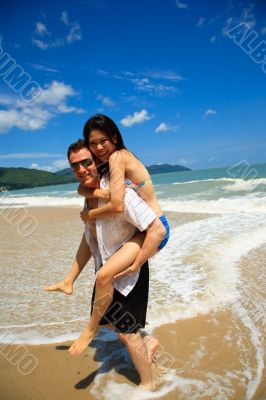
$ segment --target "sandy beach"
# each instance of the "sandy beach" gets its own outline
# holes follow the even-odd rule
[[[0,344],[0,386],[1,400],[19,400],[90,399],[119,398],[119,392],[111,390],[110,381],[118,383],[132,389],[132,396],[137,399],[138,376],[123,346],[114,334],[110,342],[95,339],[87,351],[77,358],[71,357],[67,350],[72,341],[37,345],[25,344],[21,345],[7,344]],[[172,400],[177,399],[191,400],[190,396],[184,395],[187,384],[195,385],[195,399],[200,388],[212,387],[212,375],[219,373],[221,377],[221,386],[227,384],[223,377],[235,374],[236,379],[243,358],[238,344],[239,336],[234,336],[234,331],[242,330],[241,337],[247,341],[246,326],[236,326],[230,310],[222,308],[207,314],[179,320],[156,328],[153,333],[161,343],[159,354],[166,352],[172,356],[171,371],[175,371],[180,380],[174,384],[170,373],[166,373],[162,378],[156,395],[141,393],[142,398],[159,398]],[[79,207],[65,208],[35,208],[27,209],[38,220],[38,229],[28,237],[22,237],[6,215],[0,215],[0,237],[2,245],[2,259],[7,258],[4,250],[7,242],[17,244],[10,249],[13,264],[19,263],[21,257],[36,261],[40,257],[65,257],[64,267],[57,269],[56,276],[62,277],[73,257],[83,231],[83,226],[78,217]],[[182,224],[210,217],[206,214],[167,213],[172,229]],[[245,400],[245,385],[250,377],[247,373],[246,382],[232,379],[230,384],[231,400]],[[266,386],[265,366],[259,385],[252,400],[265,400]],[[247,342],[245,357],[249,357],[251,366],[256,360],[252,346]],[[250,255],[240,260],[243,274],[249,272]],[[40,286],[33,289],[38,293],[44,283],[49,283],[52,277],[43,275],[40,279]],[[262,247],[256,254],[257,263],[263,262],[266,248]],[[220,399],[223,395],[222,391],[217,397],[204,396],[206,400]],[[60,246],[63,236],[65,247],[70,248],[68,252]],[[8,275],[11,271],[5,271],[8,284]],[[58,294],[63,301],[71,301],[63,299],[64,295]],[[14,325],[16,322],[16,314],[14,310]],[[103,395],[99,395],[99,384]],[[30,285],[24,290],[31,291]],[[61,310],[58,308],[59,320]],[[233,335],[228,337],[229,330]]]

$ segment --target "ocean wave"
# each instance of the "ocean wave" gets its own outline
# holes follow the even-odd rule
[[[242,215],[224,215],[193,222],[179,226],[172,231],[169,242],[164,250],[151,260],[151,286],[154,290],[150,294],[150,301],[152,305],[151,318],[151,328],[174,320],[193,317],[199,313],[205,314],[224,304],[230,304],[239,298],[238,285],[240,280],[237,262],[251,250],[266,242],[266,226],[263,222],[260,215],[247,216],[243,219]],[[164,298],[163,305],[159,302]]]
[[[264,185],[266,189],[266,178],[259,178],[257,179],[245,180],[241,179],[237,179],[233,180],[233,183],[234,184],[225,186],[225,190],[238,191],[252,191],[255,189],[262,189],[262,188]]]
[[[211,182],[233,182],[236,180],[232,178],[218,178],[216,179],[212,178],[210,179],[204,179],[194,180],[182,182],[174,182],[171,184],[176,185],[182,185],[194,183]]]
[[[46,334],[38,331],[22,332],[13,332],[8,333],[6,332],[0,333],[0,343],[6,344],[19,345],[35,345],[50,344],[61,343],[74,340],[80,335],[80,331],[78,330],[75,332],[68,333],[62,334],[63,333],[57,334],[53,334],[51,338]]]
[[[84,317],[83,319],[79,318],[80,319],[74,319],[66,321],[67,320],[62,321],[50,322],[42,322],[44,323],[38,322],[40,323],[22,324],[14,325],[0,326],[0,330],[4,330],[16,328],[21,328],[38,327],[55,326],[59,325],[63,325],[67,323],[79,322],[83,322],[87,320]]]
[[[78,206],[82,207],[84,202],[83,198],[78,196],[68,197],[45,196],[2,196],[0,199],[0,209],[11,207],[23,207],[21,206],[30,207],[47,207],[74,206]]]
[[[161,206],[164,211],[184,212],[195,213],[227,214],[236,213],[242,212],[243,213],[251,213],[256,212],[266,213],[266,197],[256,197],[258,196],[250,197],[239,196],[236,198],[220,198],[217,200],[197,200],[199,199],[191,200],[167,200],[161,199],[160,202]]]

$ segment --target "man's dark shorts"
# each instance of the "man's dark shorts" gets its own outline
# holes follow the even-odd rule
[[[112,324],[117,332],[126,333],[136,333],[141,328],[145,327],[147,309],[149,284],[149,268],[147,261],[141,268],[139,278],[135,286],[129,294],[125,297],[114,288],[114,295],[113,300],[108,309],[100,321],[100,325]],[[95,293],[95,285],[94,288],[91,303],[91,312],[92,314],[93,304]]]

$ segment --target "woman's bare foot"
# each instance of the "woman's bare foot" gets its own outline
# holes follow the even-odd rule
[[[159,341],[155,338],[153,336],[147,335],[144,337],[144,341],[147,349],[148,355],[148,357],[150,364],[152,363],[154,355],[159,345]]]
[[[68,281],[65,279],[63,280],[58,282],[54,284],[47,286],[43,288],[46,291],[60,291],[68,295],[71,295],[73,291],[73,283]]]
[[[86,350],[89,345],[93,339],[93,337],[97,334],[97,330],[95,331],[89,330],[91,329],[86,328],[81,334],[79,338],[76,340],[74,342],[68,350],[68,352],[72,355],[79,355],[85,350]]]

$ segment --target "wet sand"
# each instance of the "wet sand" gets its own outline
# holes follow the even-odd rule
[[[36,369],[27,375],[22,375],[31,371],[31,366],[24,368],[23,363],[19,362],[19,357],[14,357],[14,352],[18,351],[19,346],[9,345],[4,349],[3,344],[0,348],[0,371],[1,381],[0,386],[1,400],[29,400],[84,399],[93,399],[97,398],[90,393],[93,387],[95,378],[101,371],[104,364],[104,357],[97,357],[97,350],[90,348],[83,354],[76,358],[69,355],[67,350],[71,342],[39,346],[25,345],[27,352],[37,358]],[[232,371],[238,368],[238,352],[236,346],[226,350],[221,344],[221,339],[224,334],[224,328],[230,321],[230,315],[221,314],[218,318],[219,324],[213,322],[212,316],[201,316],[171,324],[156,329],[155,334],[166,351],[173,355],[175,359],[172,368],[176,369],[180,377],[188,379],[199,379],[199,369],[217,372],[217,366],[229,367]],[[108,382],[108,370],[116,370],[115,375],[116,382],[125,383],[133,387],[139,384],[138,376],[133,366],[131,368],[119,370],[117,363],[118,361],[114,356],[113,363],[106,368],[103,384]],[[199,338],[206,338],[205,343],[207,352],[197,365],[192,366],[188,371],[185,366],[197,349]],[[185,399],[190,400],[180,393],[178,387],[159,398],[170,400]],[[263,379],[253,400],[263,400],[266,392],[266,378],[264,369]],[[235,386],[234,395],[229,399],[236,400],[245,400],[243,388]],[[103,349],[103,353],[112,352],[123,346],[118,340]],[[214,397],[203,397],[207,400],[214,400]]]

